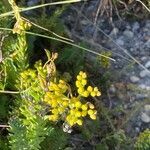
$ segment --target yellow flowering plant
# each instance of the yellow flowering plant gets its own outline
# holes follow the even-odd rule
[[[58,80],[49,82],[48,90],[45,95],[44,98],[44,102],[46,102],[50,107],[49,112],[50,110],[50,115],[47,116],[47,118],[51,121],[57,121],[62,120],[70,126],[76,125],[82,125],[83,123],[83,118],[89,115],[90,118],[95,120],[96,118],[97,110],[96,112],[95,107],[91,102],[87,102],[83,101],[83,98],[86,98],[90,96],[94,97],[96,96],[100,96],[101,94],[97,87],[87,86],[87,75],[85,72],[81,71],[80,71],[78,75],[76,80],[77,96],[73,96],[69,84],[65,81],[61,79],[57,81]]]
[[[20,73],[20,80],[18,83],[22,90],[24,90],[33,97],[35,102],[38,103],[42,101],[47,105],[49,106],[49,109],[45,116],[45,118],[51,120],[49,121],[57,122],[60,120],[62,120],[71,127],[74,125],[82,125],[83,123],[83,119],[87,116],[94,120],[96,119],[97,112],[94,105],[90,102],[85,101],[84,99],[91,96],[91,97],[100,96],[101,94],[97,87],[93,87],[87,84],[87,75],[84,71],[80,71],[76,78],[75,84],[77,91],[77,93],[72,93],[71,86],[64,80],[66,79],[59,79],[56,74],[56,67],[54,62],[57,57],[57,53],[50,55],[51,54],[47,54],[49,59],[43,66],[41,61],[36,62],[35,67],[35,69],[28,69]]]

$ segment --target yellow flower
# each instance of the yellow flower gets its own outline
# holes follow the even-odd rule
[[[80,108],[82,104],[79,100],[78,102],[75,103],[75,107],[78,108]]]
[[[96,95],[97,96],[101,96],[101,92],[99,90]]]
[[[88,109],[88,114],[91,115],[95,114],[94,113],[94,111],[90,109],[89,111]]]
[[[81,113],[83,118],[84,117],[87,115],[87,111],[82,111]]]
[[[68,106],[68,101],[65,101],[61,104],[66,107]]]
[[[82,78],[85,78],[83,79],[87,78],[87,76],[85,72],[82,73]]]
[[[94,109],[95,108],[93,104],[89,103],[89,107],[90,109]]]
[[[87,104],[85,104],[81,106],[82,110],[84,110],[84,111],[88,109],[88,108]]]
[[[97,87],[94,87],[94,91],[97,92],[99,91]]]
[[[76,87],[78,87],[78,88],[82,86],[81,82],[77,80],[76,83]]]
[[[83,123],[84,122],[80,119],[78,119],[76,123],[81,126]]]
[[[87,80],[83,79],[82,78],[81,83],[84,87],[87,83]]]
[[[49,120],[53,121],[57,121],[58,119],[58,115],[50,115],[49,118]]]
[[[58,109],[54,109],[53,108],[52,113],[56,115],[56,114],[60,113],[58,111]]]
[[[88,92],[92,92],[93,91],[93,87],[89,86],[88,86],[87,90]]]
[[[80,113],[82,112],[76,111],[75,114],[76,117],[81,117],[82,114]]]
[[[89,92],[88,91],[84,91],[82,94],[82,96],[87,97],[89,96]]]
[[[82,80],[82,76],[81,75],[77,75],[77,80]]]
[[[94,120],[96,120],[96,115],[94,114],[89,116],[91,117],[90,118]]]
[[[81,86],[81,88],[78,88],[78,93],[81,94],[85,91],[84,90]]]
[[[95,97],[96,96],[96,92],[94,91],[93,91],[90,93],[92,97]]]
[[[80,70],[79,75],[83,76],[81,75],[85,72],[81,71]]]

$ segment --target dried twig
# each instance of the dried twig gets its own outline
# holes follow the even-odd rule
[[[3,59],[2,56],[2,48],[4,40],[8,35],[2,35],[0,43],[0,61],[1,63]]]
[[[146,9],[150,14],[150,9],[141,1],[139,0],[135,0],[138,2],[142,4]]]
[[[5,125],[0,125],[0,128],[9,128],[11,126]]]

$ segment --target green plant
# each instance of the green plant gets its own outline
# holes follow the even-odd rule
[[[150,129],[147,129],[145,130],[139,134],[139,135],[136,140],[135,147],[136,150],[149,150],[150,148]]]

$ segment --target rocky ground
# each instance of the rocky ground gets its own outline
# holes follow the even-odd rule
[[[102,52],[102,50],[111,51],[113,57],[116,61],[111,63],[110,71],[112,75],[111,80],[112,80],[112,84],[109,90],[112,105],[116,106],[120,105],[123,106],[123,109],[130,114],[127,120],[125,128],[126,132],[132,137],[135,137],[140,132],[147,128],[150,128],[150,19],[141,20],[131,19],[130,20],[126,19],[114,19],[111,23],[110,18],[98,17],[96,22],[94,23],[95,18],[98,4],[96,0],[92,1],[78,5],[73,5],[70,11],[66,13],[64,23],[66,24],[68,32],[72,38],[79,42],[86,42],[89,46],[90,44],[90,48],[97,52]],[[87,58],[93,61],[94,55],[92,58],[91,53]]]

